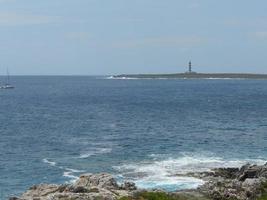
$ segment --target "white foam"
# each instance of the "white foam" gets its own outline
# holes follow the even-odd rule
[[[56,162],[50,161],[47,159],[45,158],[41,160],[44,161],[42,162],[49,164],[51,166],[56,166]]]
[[[79,158],[84,159],[94,155],[105,154],[110,153],[112,150],[112,148],[97,148],[99,147],[89,150],[86,152],[80,154]]]
[[[249,159],[239,160],[225,160],[219,157],[208,155],[201,155],[183,154],[177,158],[172,158],[162,159],[162,156],[156,155],[154,154],[149,156],[155,158],[151,161],[146,161],[138,163],[131,163],[113,167],[122,175],[123,179],[134,181],[139,187],[144,188],[159,188],[168,190],[183,189],[187,189],[194,188],[198,186],[203,183],[201,180],[184,176],[189,172],[198,172],[209,171],[214,168],[223,167],[240,167],[247,163],[259,164],[263,164],[267,161],[261,159],[257,159],[253,160]]]
[[[79,173],[86,172],[84,170],[80,170],[68,168],[65,169],[73,173]]]
[[[135,181],[137,187],[147,189],[164,189],[168,191],[174,191],[178,189],[196,189],[196,188],[204,183],[205,182],[199,179],[188,177],[170,177],[160,178],[160,179],[157,177],[150,177],[148,178]]]
[[[74,172],[69,171],[65,171],[64,173],[63,171],[63,176],[68,178],[71,180],[69,181],[68,182],[72,183],[79,179],[79,177],[72,174]]]
[[[143,77],[142,78],[138,77],[133,77],[119,76],[120,77],[114,76],[110,76],[108,77],[104,77],[107,79],[122,80],[131,80],[146,79],[170,79],[168,78],[161,78],[163,77],[159,78],[155,78]]]
[[[62,166],[57,166],[57,163],[49,160],[46,158],[45,157],[42,161],[45,163],[50,164],[48,165],[61,169],[66,171],[63,172],[63,176],[69,179],[71,180],[67,181],[67,183],[72,183],[76,181],[79,177],[79,176],[74,175],[74,174],[86,172],[83,170],[74,169],[70,168],[66,168]]]
[[[105,79],[110,79],[121,80],[125,80],[130,79],[128,80],[134,79],[138,79],[140,78],[128,77],[119,76],[121,77],[112,76],[108,76],[110,77],[105,77]]]
[[[211,78],[201,78],[203,79],[216,80],[230,80],[228,79],[232,80],[230,79],[239,80],[243,80],[246,78],[215,78],[209,77]]]
[[[67,181],[67,183],[74,183],[77,179],[78,181],[79,176],[77,176],[81,173],[86,171],[82,170],[81,170],[69,168],[65,168],[66,171],[63,172],[63,177],[65,177],[71,180]],[[78,175],[74,175],[77,174],[78,174]]]

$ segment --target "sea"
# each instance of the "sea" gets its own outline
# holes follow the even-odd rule
[[[117,79],[101,76],[13,76],[11,80],[16,89],[0,90],[0,199],[5,199],[10,196],[19,195],[34,184],[47,183],[54,183],[61,184],[74,182],[80,174],[106,172],[111,173],[118,182],[133,181],[140,188],[150,189],[159,188],[168,191],[195,188],[204,183],[202,180],[186,176],[187,172],[209,171],[216,167],[239,167],[247,163],[264,164],[267,160],[267,80],[217,79]]]

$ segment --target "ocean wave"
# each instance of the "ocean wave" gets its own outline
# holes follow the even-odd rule
[[[65,177],[71,180],[67,181],[67,183],[73,183],[80,178],[78,177],[80,176],[76,176],[72,173],[74,172],[69,171],[65,171],[64,173],[63,171],[63,177]]]
[[[174,158],[171,157],[163,159],[163,156],[155,154],[149,155],[154,159],[137,163],[129,163],[113,167],[120,175],[123,180],[127,180],[135,182],[138,187],[148,189],[159,188],[171,191],[179,189],[190,189],[195,188],[204,182],[202,180],[188,177],[185,175],[190,172],[197,172],[210,171],[214,168],[223,167],[240,167],[246,163],[259,164],[264,164],[266,161],[262,159],[238,159],[226,160],[220,157],[213,156],[209,155],[195,155],[183,153],[180,157]]]
[[[84,159],[95,155],[104,154],[110,153],[112,150],[112,148],[97,148],[99,147],[91,149],[86,152],[80,154],[79,158]]]
[[[45,157],[42,161],[45,163],[49,164],[51,166],[56,166],[56,162],[51,161],[46,158]]]
[[[69,183],[73,183],[77,180],[79,179],[80,174],[86,172],[83,170],[81,170],[69,168],[64,168],[65,171],[63,173],[63,177],[65,177],[69,179],[69,180],[65,182]]]
[[[107,77],[107,79],[111,79],[120,80],[132,80],[139,79],[141,78],[129,77],[121,77],[109,76],[111,77]]]
[[[211,78],[199,78],[202,79],[215,80],[232,80],[230,79],[237,80],[245,80],[245,78],[215,78],[209,77]]]
[[[57,166],[57,163],[49,160],[46,158],[45,158],[41,160],[43,161],[43,162],[49,165],[59,169],[63,171],[63,177],[65,177],[69,179],[69,180],[65,182],[68,183],[72,183],[76,181],[79,177],[80,173],[84,173],[86,171],[82,170],[74,169],[61,166]]]
[[[67,183],[74,183],[77,179],[78,181],[79,177],[80,173],[84,173],[86,171],[82,170],[75,169],[69,168],[65,168],[66,171],[63,172],[63,177],[65,177],[71,180],[67,181]]]
[[[67,170],[73,173],[79,173],[86,172],[84,170],[80,170],[68,168],[64,168]]]
[[[148,178],[135,181],[135,183],[139,188],[150,189],[162,189],[167,191],[171,191],[187,189],[196,189],[196,188],[204,183],[205,182],[201,180],[196,178],[188,177],[170,177],[160,178],[160,179],[157,177],[148,177]]]
[[[156,77],[152,78],[146,77],[138,78],[140,77],[117,77],[112,76],[105,78],[107,79],[122,80],[140,80],[138,79],[143,80],[143,79],[146,80],[159,80],[174,79],[180,79],[178,78],[172,78]]]

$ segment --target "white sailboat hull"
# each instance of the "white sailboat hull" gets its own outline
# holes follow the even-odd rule
[[[10,85],[2,85],[4,86],[0,86],[0,89],[14,89],[14,86]]]

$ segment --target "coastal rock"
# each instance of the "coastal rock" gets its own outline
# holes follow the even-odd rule
[[[238,178],[240,181],[244,181],[248,178],[258,178],[262,177],[267,178],[267,166],[265,165],[260,166],[254,165],[247,165],[243,166],[240,170]]]
[[[106,173],[103,173],[99,174],[85,174],[81,175],[79,179],[75,182],[73,186],[76,187],[82,187],[87,188],[89,189],[93,187],[97,187],[109,189],[119,189],[119,187],[117,183],[113,177],[112,176],[112,175]]]
[[[222,177],[230,179],[236,178],[238,171],[239,173],[239,168],[219,168],[211,170],[215,173],[214,174],[213,176],[218,177]]]
[[[29,189],[26,193],[23,194],[21,199],[37,199],[38,197],[42,197],[47,196],[51,194],[56,193],[58,191],[59,191],[60,186],[52,184],[42,184],[40,185],[35,185],[30,188]]]
[[[205,194],[212,199],[219,200],[225,199],[240,200],[253,200],[260,196],[267,191],[267,181],[266,177],[267,167],[266,165],[260,166],[247,164],[241,167],[240,169],[236,168],[219,168],[213,170],[214,174],[210,174],[209,173],[210,177],[205,177],[208,181],[203,185],[198,188],[200,192]]]
[[[129,182],[125,182],[122,186],[119,186],[113,177],[109,174],[105,173],[99,174],[85,174],[81,175],[79,179],[75,183],[68,185],[62,185],[46,184],[36,185],[32,187],[27,191],[19,198],[15,197],[10,198],[10,200],[60,200],[64,199],[65,200],[113,200],[120,198],[119,197],[132,195],[132,192],[137,189],[134,183]]]
[[[226,199],[233,200],[254,200],[263,195],[267,195],[267,164],[260,166],[246,164],[239,169],[237,168],[220,168],[214,169],[210,172],[192,173],[188,175],[202,177],[205,183],[194,190],[178,191],[174,193],[169,193],[156,189],[151,191],[147,194],[154,198],[156,194],[171,196],[176,194],[184,199],[205,199],[222,200]],[[125,199],[133,200],[137,194],[146,193],[146,191],[137,189],[134,183],[130,182],[126,182],[119,186],[111,174],[104,173],[98,174],[83,174],[75,183],[67,185],[60,185],[46,184],[36,185],[32,187],[19,198],[15,197],[10,198],[10,200],[116,200],[122,197],[130,197]]]
[[[136,183],[130,182],[124,182],[121,186],[120,188],[126,190],[130,191],[137,190],[137,188],[135,184]]]

